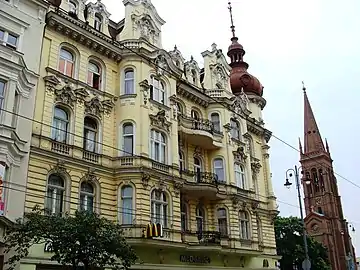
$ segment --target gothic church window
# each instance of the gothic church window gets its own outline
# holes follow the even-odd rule
[[[325,190],[324,177],[322,169],[319,169],[319,182],[321,190],[323,191]]]
[[[311,170],[314,184],[315,190],[315,192],[319,192],[320,190],[319,181],[317,173],[317,171],[315,168]]]

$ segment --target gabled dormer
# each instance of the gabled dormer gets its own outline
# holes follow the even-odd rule
[[[120,40],[143,39],[151,44],[159,48],[162,48],[161,29],[165,22],[158,14],[155,8],[149,0],[122,0],[125,7],[125,21],[124,28],[117,39]]]
[[[69,15],[74,18],[83,21],[85,21],[84,13],[86,6],[86,0],[64,0],[66,1],[62,1],[60,8],[68,12]]]
[[[201,87],[200,76],[200,69],[197,62],[194,59],[192,55],[190,61],[185,62],[184,67],[185,76],[188,81],[198,87]]]
[[[108,36],[110,36],[109,29],[109,18],[111,14],[107,11],[106,6],[100,1],[102,0],[97,0],[95,3],[89,2],[86,6],[84,13],[85,19],[88,23],[91,26],[96,30]]]
[[[176,45],[175,45],[173,50],[171,51],[169,51],[169,53],[175,65],[182,70],[184,70],[184,66],[185,60],[181,53],[178,49]]]
[[[205,89],[219,89],[231,93],[230,80],[230,74],[231,68],[228,64],[224,55],[221,49],[217,49],[217,45],[214,43],[212,46],[211,52],[207,50],[202,53],[204,60],[204,78],[203,83]]]

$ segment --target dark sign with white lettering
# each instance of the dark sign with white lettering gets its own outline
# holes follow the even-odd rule
[[[180,262],[188,263],[201,264],[210,264],[211,261],[209,257],[207,256],[202,256],[184,255],[180,255]]]
[[[50,241],[46,241],[44,247],[44,252],[53,252],[52,242]]]

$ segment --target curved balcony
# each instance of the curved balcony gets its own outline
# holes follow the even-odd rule
[[[197,172],[188,170],[184,170],[180,172],[181,176],[185,181],[182,190],[185,193],[194,198],[198,198],[202,197],[212,199],[221,199],[224,197],[219,193],[218,186],[218,178],[216,174],[209,172]]]
[[[216,149],[222,147],[222,139],[223,135],[215,130],[213,124],[210,120],[206,119],[196,119],[183,115],[179,115],[178,122],[179,120],[179,132],[185,133],[184,134],[185,139],[191,144],[199,146],[204,149]]]

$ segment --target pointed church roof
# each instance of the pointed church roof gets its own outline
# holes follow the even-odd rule
[[[317,125],[311,106],[307,95],[305,86],[303,86],[304,98],[304,154],[305,154],[317,151],[325,151],[324,143],[323,143],[320,132]]]

